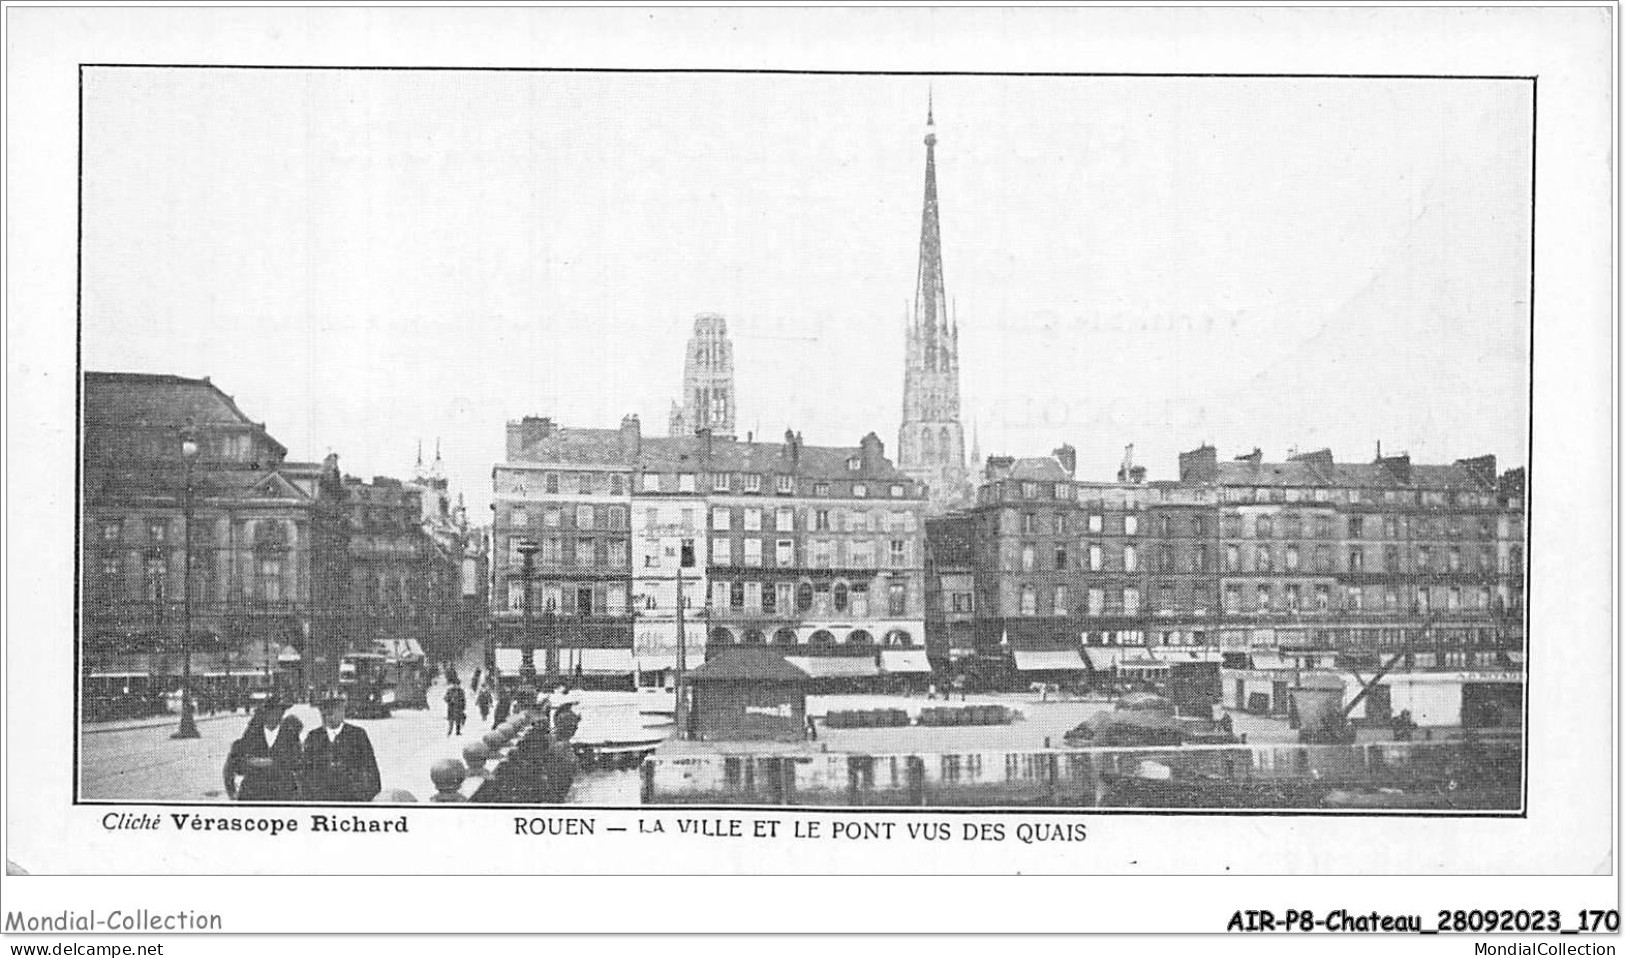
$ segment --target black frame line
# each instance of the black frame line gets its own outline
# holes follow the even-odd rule
[[[1521,804],[1518,810],[1397,810],[1189,809],[991,806],[889,806],[672,804],[615,806],[587,805],[505,805],[461,803],[447,807],[500,811],[569,811],[677,815],[720,811],[786,815],[859,812],[894,814],[1179,817],[1346,819],[1528,819],[1529,743],[1533,720],[1529,713],[1529,589],[1532,578],[1532,484],[1535,418],[1534,361],[1535,352],[1536,200],[1538,125],[1538,75],[1496,75],[1327,73],[1192,73],[770,69],[654,67],[501,67],[83,62],[78,65],[78,126],[75,321],[76,456],[74,466],[74,667],[73,806],[117,808],[154,807],[198,809],[217,814],[226,808],[272,808],[306,812],[321,809],[424,809],[426,804],[384,804],[344,805],[232,803],[227,805],[164,801],[81,799],[80,739],[82,735],[82,656],[83,364],[84,80],[86,69],[143,69],[313,71],[762,75],[767,76],[1113,78],[1148,79],[1276,79],[1509,81],[1530,83],[1531,100],[1528,437],[1524,501],[1524,729]],[[714,877],[712,873],[637,873],[533,873],[555,877],[603,877],[657,875],[664,877]],[[1343,877],[1418,877],[1425,873],[1350,873]],[[1007,873],[934,873],[949,877],[1007,877]],[[1301,877],[1296,873],[1227,873],[1249,877]],[[112,872],[101,875],[173,877],[171,873]],[[1209,877],[1218,873],[1157,873],[1155,877]],[[862,877],[917,877],[918,873],[862,873]],[[526,873],[440,873],[492,878]],[[370,877],[381,873],[322,873],[326,877]],[[803,876],[799,873],[746,873],[763,877]],[[232,872],[186,873],[196,877],[238,875]],[[1042,873],[1050,878],[1084,873]],[[1511,877],[1511,872],[1484,873]],[[1549,877],[1541,872],[1523,877]]]

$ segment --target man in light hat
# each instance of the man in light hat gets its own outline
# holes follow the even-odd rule
[[[223,770],[225,791],[229,798],[243,802],[292,801],[297,799],[297,777],[300,767],[299,723],[297,719],[285,716],[286,704],[273,691],[261,704],[242,735],[231,747]]]
[[[304,741],[302,799],[322,803],[369,802],[381,791],[381,777],[373,749],[365,730],[345,722],[345,699],[338,692],[328,692],[317,701],[323,723],[307,734]]]

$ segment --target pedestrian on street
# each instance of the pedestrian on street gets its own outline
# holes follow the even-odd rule
[[[373,747],[365,731],[345,722],[346,702],[337,692],[329,692],[321,697],[318,703],[323,723],[304,737],[302,799],[322,803],[368,802],[381,791],[381,779]]]
[[[229,799],[243,802],[292,801],[298,798],[297,779],[300,768],[301,753],[299,738],[302,725],[296,717],[285,715],[286,704],[274,696],[267,699],[251,718],[242,736],[232,743],[223,770],[225,792]]]
[[[466,694],[460,685],[454,684],[446,692],[444,698],[447,706],[448,738],[454,734],[461,735],[466,718]]]
[[[469,688],[476,691],[480,688],[480,684],[482,676],[482,668],[476,667],[473,673]]]
[[[492,727],[495,728],[508,719],[512,704],[509,694],[504,690],[499,689],[495,711],[493,715]]]
[[[808,740],[813,741],[818,741],[818,734],[813,714],[808,713],[805,717],[806,732]]]
[[[488,720],[493,702],[492,701],[492,695],[488,684],[480,688],[476,697],[476,703],[482,724]]]

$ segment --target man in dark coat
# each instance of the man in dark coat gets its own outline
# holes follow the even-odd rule
[[[453,684],[447,690],[444,697],[447,707],[448,737],[454,734],[461,735],[463,726],[466,720],[466,694],[460,685]]]
[[[323,723],[305,736],[303,754],[303,774],[301,798],[308,801],[330,803],[371,801],[381,790],[381,778],[371,742],[364,730],[345,722],[345,700],[337,694],[327,694],[318,702]]]
[[[273,694],[260,707],[241,737],[232,744],[223,770],[225,791],[229,798],[243,802],[292,801],[298,799],[297,780],[301,760],[299,730],[296,724],[284,727],[285,704]]]

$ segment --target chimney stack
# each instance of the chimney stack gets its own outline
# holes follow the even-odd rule
[[[1196,449],[1179,455],[1179,480],[1183,483],[1212,483],[1217,481],[1217,461],[1216,448],[1205,443]]]
[[[799,469],[800,447],[801,443],[800,434],[788,428],[785,433],[785,455],[789,460],[793,469]]]
[[[639,417],[635,414],[630,414],[623,417],[620,426],[620,435],[621,451],[624,457],[634,461],[641,457],[641,426]]]
[[[1456,464],[1466,470],[1487,489],[1495,490],[1497,478],[1497,459],[1492,453],[1484,456],[1456,460]]]
[[[860,442],[861,469],[865,475],[875,475],[881,471],[884,458],[884,444],[875,432],[869,432]]]
[[[1077,461],[1076,450],[1072,445],[1064,443],[1053,451],[1053,456],[1070,477],[1075,478]]]
[[[525,448],[549,437],[555,432],[555,426],[551,418],[543,417],[527,416],[518,421],[509,421],[507,425],[507,461],[516,461],[523,458]]]

